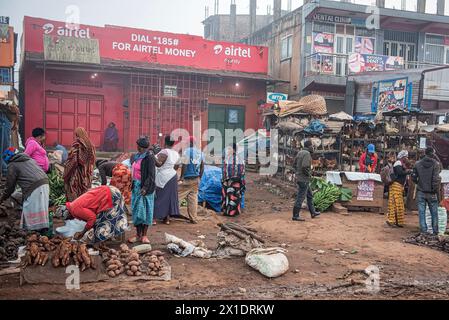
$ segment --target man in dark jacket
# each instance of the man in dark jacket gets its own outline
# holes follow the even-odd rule
[[[303,202],[307,196],[307,203],[312,219],[317,217],[321,214],[316,211],[313,202],[313,195],[309,185],[312,174],[312,159],[311,155],[312,149],[312,144],[310,140],[307,140],[304,144],[304,148],[300,151],[295,159],[296,178],[298,186],[298,191],[296,201],[293,210],[293,221],[306,221],[300,217],[300,212]]]
[[[96,162],[96,166],[99,172],[99,173],[101,180],[101,185],[107,185],[107,179],[108,177],[112,177],[114,167],[119,163],[117,162],[105,160],[97,160]]]
[[[417,162],[413,170],[413,179],[417,186],[418,194],[417,192],[420,228],[422,233],[427,233],[426,213],[426,203],[429,207],[432,220],[432,229],[434,234],[438,234],[438,195],[440,183],[440,165],[434,158],[434,152],[433,148],[427,148],[423,159]]]
[[[37,165],[35,161],[26,154],[22,153],[17,153],[16,149],[10,148],[3,153],[3,159],[8,165],[6,181],[6,186],[0,199],[0,203],[9,198],[14,193],[17,184],[21,188],[23,199],[23,206],[21,223],[21,227],[30,230],[44,230],[49,228],[48,203],[49,205],[49,184],[48,177],[41,168]]]

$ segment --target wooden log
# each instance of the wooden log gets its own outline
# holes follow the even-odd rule
[[[7,275],[20,273],[20,268],[15,267],[11,267],[9,268],[5,268],[7,269],[0,270],[0,276],[2,276]]]
[[[232,234],[243,240],[245,240],[247,238],[246,235],[243,234],[230,228],[227,226],[221,223],[220,223],[217,225],[227,232]]]
[[[259,232],[255,229],[250,227],[245,226],[241,226],[233,222],[228,222],[225,224],[239,227],[246,229],[248,231],[256,233]]]
[[[233,223],[234,224],[227,223],[226,225],[230,228],[238,231],[250,236],[251,237],[259,241],[260,242],[265,243],[265,242],[261,237],[250,231],[249,231],[243,227]]]

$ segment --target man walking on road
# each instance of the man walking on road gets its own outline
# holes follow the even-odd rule
[[[300,217],[300,212],[303,202],[307,196],[307,204],[312,218],[317,218],[320,214],[320,212],[316,211],[313,202],[313,195],[309,185],[312,174],[312,159],[311,155],[312,149],[312,142],[309,140],[305,141],[303,150],[300,151],[295,159],[296,178],[298,186],[298,191],[295,204],[293,210],[293,221],[306,221]]]
[[[195,141],[193,136],[188,139],[190,139],[190,146],[184,152],[182,159],[181,181],[178,187],[179,202],[180,202],[187,198],[187,209],[190,222],[196,225],[197,221],[198,193],[200,180],[204,171],[204,156],[202,152],[195,147]]]
[[[422,233],[427,233],[426,212],[426,204],[428,205],[430,210],[432,223],[432,229],[434,234],[438,234],[438,207],[439,203],[438,199],[438,195],[440,183],[440,165],[434,158],[434,152],[433,148],[427,148],[425,152],[425,157],[421,160],[417,162],[413,170],[413,180],[417,185],[418,194],[417,192],[420,228]]]

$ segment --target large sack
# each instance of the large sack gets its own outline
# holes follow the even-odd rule
[[[281,248],[268,248],[264,249],[260,248],[257,248],[250,251],[246,256],[245,260],[248,265],[257,270],[262,274],[269,278],[273,278],[278,277],[284,274],[288,271],[289,267],[289,263],[287,257],[285,256],[286,250]]]

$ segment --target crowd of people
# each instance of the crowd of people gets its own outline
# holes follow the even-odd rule
[[[437,235],[439,231],[438,226],[438,209],[440,205],[448,209],[449,204],[442,199],[440,192],[441,180],[440,175],[442,166],[432,147],[427,147],[424,156],[412,166],[407,149],[398,153],[390,152],[386,158],[386,163],[380,171],[381,177],[388,195],[388,211],[386,224],[393,228],[404,228],[406,210],[404,199],[405,194],[410,190],[411,183],[416,184],[416,197],[418,208],[420,233],[428,233],[426,215],[427,207],[430,213],[432,234]],[[293,209],[292,221],[306,221],[299,216],[303,202],[307,197],[307,205],[312,218],[316,218],[321,214],[315,210],[313,202],[313,195],[310,188],[310,181],[313,175],[312,160],[313,149],[311,140],[306,140],[303,148],[295,158],[296,180],[298,188],[296,200]],[[370,144],[360,158],[359,163],[360,172],[369,174],[378,172],[379,160],[374,145]]]
[[[193,137],[189,137],[188,144],[181,156],[174,148],[176,142],[169,136],[165,137],[165,146],[161,151],[157,144],[152,146],[147,136],[140,137],[136,142],[137,152],[132,155],[130,159],[120,162],[96,159],[96,149],[84,128],[79,127],[74,130],[75,138],[69,151],[57,143],[53,146],[59,154],[60,163],[64,165],[63,181],[67,203],[57,208],[55,216],[65,219],[78,219],[86,222],[84,230],[75,234],[74,238],[99,243],[124,233],[128,224],[128,215],[132,216],[132,222],[136,233],[127,240],[131,243],[149,243],[148,232],[149,227],[159,222],[170,224],[170,218],[175,217],[182,218],[194,224],[198,224],[198,193],[205,166],[205,157]],[[3,159],[8,168],[5,189],[0,201],[8,199],[15,191],[17,185],[21,188],[23,200],[21,225],[25,230],[45,232],[50,228],[49,201],[49,180],[47,174],[50,170],[50,164],[45,145],[45,129],[37,128],[32,131],[32,136],[26,142],[24,151],[20,152],[12,147],[3,152]],[[244,161],[237,152],[237,146],[226,148],[223,155],[222,180],[223,214],[227,216],[238,216],[241,212],[241,203],[245,187],[245,166]],[[112,123],[108,128],[108,142],[110,149],[114,149],[118,140],[115,127]],[[101,182],[101,187],[92,188],[95,167],[97,167]],[[187,204],[187,217],[181,216],[180,203],[185,200]]]

